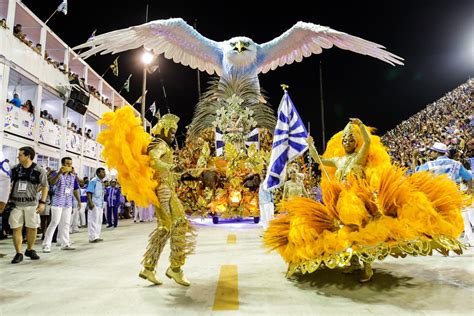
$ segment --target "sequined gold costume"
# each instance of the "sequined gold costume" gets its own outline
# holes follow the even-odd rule
[[[349,269],[361,261],[364,265],[360,281],[369,281],[372,275],[370,264],[376,260],[382,260],[389,255],[402,258],[408,255],[421,256],[431,255],[434,249],[446,256],[450,249],[457,253],[462,253],[462,246],[457,240],[463,229],[463,222],[460,210],[467,201],[452,181],[445,177],[438,177],[425,172],[421,172],[408,176],[405,170],[391,165],[390,158],[381,142],[379,137],[371,135],[359,120],[354,120],[344,131],[337,134],[329,141],[327,149],[321,159],[314,154],[315,161],[326,165],[330,180],[323,175],[321,186],[323,194],[323,203],[304,198],[296,198],[281,202],[279,208],[284,211],[279,217],[272,221],[264,236],[264,242],[267,247],[277,251],[289,265],[287,275],[290,276],[297,271],[304,273],[312,272],[321,268],[336,268]],[[310,153],[316,154],[314,147],[310,143]]]
[[[173,150],[162,137],[167,137],[171,130],[176,131],[179,118],[171,114],[165,114],[152,131],[152,135],[159,135],[154,138],[148,147],[148,153],[151,158],[150,165],[155,171],[155,178],[159,184],[156,189],[159,205],[155,205],[155,212],[158,227],[152,233],[142,263],[145,269],[139,274],[154,283],[147,275],[148,271],[154,271],[164,247],[169,239],[171,239],[170,244],[171,251],[170,256],[170,267],[167,272],[168,277],[174,270],[182,273],[181,267],[185,262],[186,255],[192,251],[194,245],[193,238],[193,234],[183,207],[176,193],[176,176],[172,171],[174,167]],[[189,281],[185,280],[178,280],[174,278],[179,284],[185,285],[189,285]]]
[[[342,143],[346,153],[340,157],[326,158],[320,159],[316,152],[314,145],[310,143],[309,148],[311,156],[316,162],[321,163],[326,166],[334,167],[336,168],[335,177],[338,181],[345,181],[350,174],[359,178],[364,178],[365,174],[364,170],[368,152],[370,145],[370,137],[365,127],[360,120],[356,120],[355,123],[350,122],[345,128],[342,135]],[[363,140],[363,144],[358,152],[354,150],[357,142],[354,130],[354,125],[358,125]]]
[[[118,179],[121,184],[122,191],[128,200],[135,201],[137,206],[147,207],[151,204],[155,206],[155,210],[158,226],[150,236],[149,244],[142,263],[144,267],[139,276],[155,284],[162,284],[155,276],[155,268],[161,253],[167,241],[171,238],[171,245],[170,266],[166,272],[167,276],[182,285],[189,286],[189,282],[185,277],[181,267],[184,263],[186,255],[193,250],[195,236],[185,216],[183,208],[175,192],[176,180],[173,171],[173,150],[169,145],[173,140],[179,118],[172,114],[167,114],[162,117],[152,131],[153,137],[144,131],[140,119],[136,117],[132,106],[126,106],[113,112],[105,113],[99,123],[107,127],[98,135],[98,142],[104,146],[102,153],[103,158],[110,169],[115,168],[118,172]]]

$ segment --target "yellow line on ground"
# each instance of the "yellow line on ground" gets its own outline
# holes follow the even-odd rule
[[[222,265],[218,282],[214,301],[213,310],[239,310],[238,287],[238,278],[237,265]]]
[[[227,239],[227,243],[230,244],[235,244],[236,242],[236,234],[229,234]]]

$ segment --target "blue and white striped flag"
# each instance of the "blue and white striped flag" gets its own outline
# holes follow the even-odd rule
[[[256,146],[257,151],[258,150],[260,149],[259,144],[259,130],[258,128],[254,128],[253,130],[248,133],[247,137],[247,141],[245,142],[246,148],[248,148],[253,144],[257,145]]]
[[[265,189],[270,190],[275,189],[283,185],[286,179],[286,165],[306,151],[308,147],[306,140],[308,134],[303,122],[298,113],[286,90],[278,110],[278,119],[274,134],[271,156],[264,184]]]
[[[215,140],[216,156],[222,156],[224,152],[225,142],[224,144],[223,137],[223,132],[217,127],[216,126],[215,133]]]

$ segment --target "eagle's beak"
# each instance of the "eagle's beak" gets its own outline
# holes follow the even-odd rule
[[[244,50],[241,49],[246,47],[245,46],[241,41],[238,41],[236,45],[236,47],[239,53],[240,53]]]

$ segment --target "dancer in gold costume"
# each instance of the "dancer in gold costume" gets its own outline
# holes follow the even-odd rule
[[[351,119],[350,123],[346,125],[342,135],[342,145],[346,154],[342,157],[326,158],[320,159],[313,144],[313,140],[311,136],[307,139],[309,146],[310,155],[317,163],[336,168],[335,176],[338,181],[345,181],[350,174],[359,178],[364,178],[365,174],[364,170],[370,144],[370,135],[365,127],[359,119]],[[358,125],[363,141],[363,143],[359,151],[355,150],[357,146],[357,141],[354,132],[354,125]]]
[[[365,166],[370,145],[370,136],[366,128],[363,124],[360,119],[351,119],[344,129],[342,136],[342,145],[346,154],[342,157],[326,158],[321,159],[317,153],[311,136],[309,136],[307,140],[309,147],[309,151],[312,159],[318,163],[330,167],[336,167],[335,175],[336,181],[345,182],[350,175],[356,178],[362,179],[365,178]],[[373,274],[370,262],[364,262],[363,273],[360,281],[365,282],[370,280]],[[356,255],[353,255],[350,262],[350,266],[343,270],[347,273],[351,273],[361,268],[360,262]],[[354,131],[354,125],[358,126],[362,137],[363,143],[359,151],[355,150],[357,146],[357,142]]]
[[[323,176],[321,183],[323,195],[323,203],[304,198],[294,198],[280,202],[281,215],[272,221],[264,236],[264,242],[267,247],[278,252],[288,264],[288,277],[298,271],[302,273],[310,273],[320,268],[340,268],[349,272],[360,268],[360,261],[364,264],[360,281],[365,282],[370,280],[373,274],[371,267],[373,260],[382,260],[389,255],[402,258],[408,255],[431,255],[434,249],[446,256],[451,249],[458,254],[462,253],[462,246],[457,240],[464,227],[460,210],[467,201],[452,181],[445,177],[435,176],[426,172],[419,172],[407,177],[405,169],[391,165],[390,158],[381,142],[379,137],[371,135],[369,130],[357,119],[352,119],[345,129],[337,134],[329,141],[327,149],[323,157],[319,157],[309,136],[308,141],[310,153],[315,161],[327,167],[328,176]]]
[[[140,118],[135,116],[133,108],[128,105],[113,112],[105,112],[99,123],[107,127],[98,135],[98,142],[104,146],[102,155],[110,170],[114,167],[118,172],[118,179],[121,184],[122,191],[129,200],[135,201],[136,205],[147,207],[151,204],[155,207],[158,227],[150,235],[148,246],[142,262],[143,268],[139,276],[155,284],[163,284],[155,277],[155,269],[163,249],[169,239],[171,248],[170,265],[166,272],[167,276],[183,286],[189,286],[190,282],[186,278],[181,268],[184,264],[186,255],[193,251],[195,234],[185,215],[183,207],[176,194],[175,190],[177,178],[176,167],[173,162],[173,150],[170,146],[174,139],[179,119],[176,115],[167,114],[162,117],[152,131],[153,137],[144,131]]]
[[[142,262],[144,269],[140,272],[139,276],[155,284],[162,284],[155,276],[155,269],[160,256],[168,240],[171,239],[170,245],[171,249],[170,260],[170,266],[166,272],[166,276],[173,279],[179,284],[187,287],[191,284],[186,278],[181,268],[184,264],[186,255],[192,249],[192,245],[186,235],[190,230],[189,222],[185,215],[184,209],[176,193],[176,176],[173,172],[175,167],[173,159],[173,150],[170,146],[174,140],[179,119],[176,115],[170,114],[166,114],[159,121],[152,131],[154,138],[148,147],[148,153],[151,158],[150,165],[155,171],[155,178],[159,183],[157,187],[156,192],[159,202],[159,206],[155,206],[155,212],[158,227],[151,234],[147,249]]]

